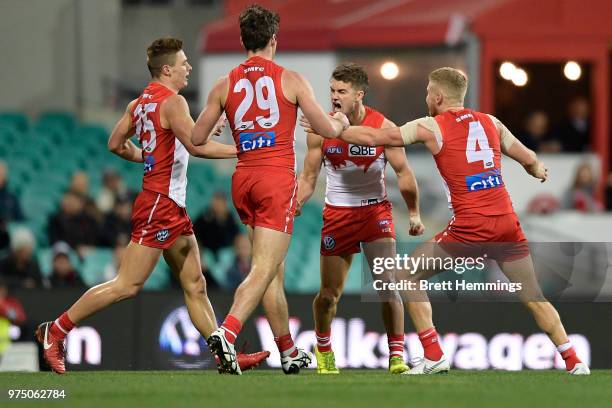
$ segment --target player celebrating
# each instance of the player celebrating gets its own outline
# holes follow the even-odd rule
[[[579,359],[567,336],[557,311],[544,297],[537,284],[533,264],[526,245],[526,240],[503,182],[501,171],[501,152],[523,165],[528,174],[545,182],[548,176],[547,170],[535,153],[527,148],[495,117],[462,107],[468,83],[466,76],[459,70],[446,67],[430,72],[426,101],[431,117],[421,118],[407,123],[399,128],[376,129],[365,127],[350,127],[341,137],[348,142],[371,146],[381,145],[400,146],[423,142],[433,156],[446,185],[453,216],[447,228],[435,236],[434,241],[439,244],[484,242],[519,243],[518,247],[527,251],[505,255],[495,260],[509,280],[526,282],[526,289],[518,296],[534,317],[538,325],[550,338],[565,361],[567,371],[574,375],[590,375],[589,367]],[[433,324],[431,307],[425,291],[414,290],[404,293],[405,298],[418,300],[406,303],[424,349],[424,359],[406,374],[427,374],[448,371],[450,366],[440,347],[436,330]],[[426,279],[438,271],[422,270],[413,275],[414,280]],[[437,253],[444,252],[439,246],[431,246],[419,250]]]
[[[181,284],[190,317],[197,330],[206,338],[217,328],[214,312],[206,294],[206,284],[201,270],[199,250],[185,206],[187,180],[186,175],[189,155],[210,158],[236,158],[236,149],[232,146],[213,142],[201,147],[194,146],[189,139],[193,125],[185,98],[177,93],[187,85],[191,67],[182,49],[182,41],[174,38],[161,38],[153,42],[147,50],[147,63],[152,79],[139,98],[129,103],[125,112],[114,128],[108,142],[109,150],[126,160],[144,163],[143,190],[135,200],[132,217],[132,236],[122,261],[116,278],[90,289],[65,312],[53,322],[42,323],[35,332],[44,349],[44,358],[54,372],[61,374],[65,372],[64,339],[72,328],[86,318],[116,302],[136,296],[162,255]],[[268,351],[245,356],[240,358],[247,368],[257,364],[267,357]],[[142,148],[137,147],[129,138],[136,133]],[[211,133],[220,133],[223,122],[219,121]]]
[[[385,256],[395,257],[395,234],[392,216],[392,207],[386,196],[385,169],[387,160],[397,175],[399,188],[410,212],[410,235],[420,235],[423,231],[418,205],[418,193],[416,181],[407,161],[403,148],[395,147],[372,147],[350,144],[342,140],[329,140],[310,132],[307,137],[308,150],[304,163],[304,169],[299,178],[297,200],[298,212],[314,191],[321,166],[324,162],[327,178],[326,195],[321,236],[321,288],[314,301],[313,306],[317,344],[315,350],[318,374],[338,374],[331,345],[331,324],[352,262],[353,254],[360,252],[360,243],[364,244],[364,251],[370,263],[374,257]],[[396,127],[393,123],[378,112],[362,103],[368,87],[368,76],[362,66],[351,63],[337,66],[330,81],[331,100],[334,112],[343,112],[351,124],[379,128]],[[401,300],[396,292],[393,297],[382,302],[382,311],[389,347],[389,371],[395,375],[409,370],[404,361],[404,314]],[[382,248],[393,248],[393,253],[380,254]]]
[[[328,137],[337,137],[349,123],[343,116],[344,122],[329,117],[317,103],[310,85],[304,77],[296,72],[285,69],[273,62],[277,44],[276,35],[280,22],[278,14],[256,5],[244,9],[239,18],[241,41],[247,53],[247,60],[216,82],[208,97],[206,104],[193,130],[192,140],[195,145],[206,144],[219,117],[225,110],[238,151],[238,163],[232,181],[232,198],[241,220],[248,228],[253,247],[252,266],[249,274],[236,291],[233,304],[221,327],[209,338],[209,346],[230,372],[241,374],[235,360],[234,342],[242,326],[261,300],[281,355],[282,368],[285,373],[295,373],[310,363],[310,356],[304,351],[296,348],[289,332],[287,305],[283,286],[284,262],[291,236],[296,203],[297,186],[295,172],[294,133],[298,105],[310,120],[318,134]]]

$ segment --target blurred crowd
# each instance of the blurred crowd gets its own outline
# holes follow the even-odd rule
[[[5,163],[0,161],[0,277],[9,287],[34,288],[83,287],[84,283],[77,266],[93,251],[102,248],[112,250],[112,261],[105,265],[100,265],[101,275],[106,281],[117,275],[123,253],[130,240],[131,232],[131,212],[136,193],[127,188],[119,173],[108,168],[102,175],[102,186],[95,198],[90,192],[90,181],[87,173],[78,171],[73,174],[69,185],[59,201],[57,211],[50,215],[46,223],[46,236],[50,248],[49,265],[41,265],[41,258],[36,254],[37,244],[34,234],[24,226],[17,227],[9,234],[8,227],[9,223],[26,221],[17,195],[13,193],[8,183],[8,169]],[[235,288],[250,269],[250,246],[248,238],[243,232],[228,204],[227,198],[223,192],[216,192],[205,209],[193,219],[195,234],[202,250],[209,252],[214,259],[221,252],[230,253],[230,262],[225,264],[227,278],[217,283],[213,276],[206,276],[210,287],[221,286],[231,289]],[[203,272],[207,273],[208,267],[203,256]],[[44,267],[51,273],[41,273]]]
[[[539,110],[534,111],[527,115],[525,119],[523,129],[517,136],[527,147],[537,152],[546,153],[555,153],[564,152],[573,153],[590,151],[590,132],[591,128],[590,119],[590,108],[588,100],[583,97],[577,97],[570,102],[567,109],[567,114],[564,120],[555,127],[551,126],[549,116],[545,111]]]

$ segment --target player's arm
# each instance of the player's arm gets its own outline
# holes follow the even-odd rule
[[[208,95],[206,104],[195,123],[191,131],[190,140],[193,145],[198,146],[204,145],[209,142],[222,115],[223,111],[222,97],[226,94],[229,85],[227,77],[220,77],[217,81]]]
[[[108,150],[126,160],[136,162],[143,162],[142,154],[142,150],[131,141],[130,137],[135,134],[135,130],[131,118],[131,112],[137,100],[133,100],[128,104],[124,113],[115,126],[108,140]]]
[[[311,133],[307,133],[307,152],[305,157],[303,170],[299,177],[298,182],[297,204],[296,215],[300,215],[303,204],[312,196],[315,189],[317,180],[323,160],[323,154],[321,148],[323,140],[321,136]]]
[[[414,236],[422,234],[425,229],[421,221],[420,216],[418,187],[416,179],[412,170],[409,164],[403,147],[385,147],[385,156],[397,176],[398,187],[407,206],[409,211],[409,217],[410,227],[409,234]],[[387,128],[395,127],[394,123],[386,119],[382,127]]]
[[[503,123],[490,114],[489,116],[493,121],[497,128],[500,136],[501,149],[502,153],[516,161],[522,165],[528,174],[545,182],[548,177],[548,170],[538,158],[535,152],[523,145],[521,141],[517,139]]]
[[[332,117],[329,116],[316,101],[313,90],[310,84],[301,74],[286,69],[283,73],[283,80],[295,94],[297,103],[304,115],[308,120],[314,133],[316,133],[326,138],[335,138],[339,137],[343,130],[349,126],[348,118],[342,114],[337,114]]]
[[[236,158],[236,150],[235,146],[211,141],[199,146],[194,145],[191,140],[192,131],[194,128],[194,122],[190,115],[187,102],[183,96],[179,95],[173,95],[165,100],[163,104],[161,113],[167,124],[174,134],[185,147],[190,154],[194,156],[213,159]],[[209,138],[216,133],[218,129],[223,127],[226,120],[219,115],[216,119],[215,125],[211,128]]]
[[[381,128],[379,129],[360,126],[352,127],[342,132],[341,139],[350,143],[369,146],[406,146],[415,143],[424,143],[434,155],[439,150],[434,132],[437,126],[434,119],[430,117],[424,117],[406,123],[400,127]]]

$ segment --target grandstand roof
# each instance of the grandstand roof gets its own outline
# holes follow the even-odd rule
[[[611,25],[606,23],[612,12],[602,12],[611,8],[607,0],[590,0],[588,8],[581,0],[544,0],[536,2],[525,0],[384,0],[373,2],[369,0],[320,0],[316,2],[297,0],[263,0],[258,3],[278,11],[281,16],[281,29],[279,35],[283,51],[310,51],[360,47],[384,47],[454,43],[460,40],[465,28],[469,26],[480,36],[492,38],[508,37],[557,36],[610,36],[612,32]],[[204,28],[202,32],[202,52],[241,52],[237,16],[244,7],[251,4],[253,0],[228,0],[225,4],[225,18]]]

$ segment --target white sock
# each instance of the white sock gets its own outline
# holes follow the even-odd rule
[[[557,347],[558,352],[561,353],[562,353],[570,349],[572,346],[571,342],[567,341],[569,342],[562,344],[558,346]]]

